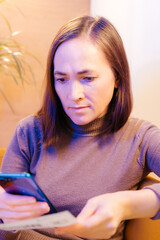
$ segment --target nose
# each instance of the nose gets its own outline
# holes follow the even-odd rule
[[[84,99],[85,98],[84,89],[83,85],[78,81],[76,80],[70,83],[69,91],[68,95],[69,95],[70,100],[77,102]]]

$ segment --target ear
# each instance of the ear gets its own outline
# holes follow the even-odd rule
[[[115,80],[115,86],[114,86],[116,90],[118,88],[119,84],[119,79],[117,77]]]
[[[115,78],[115,86],[114,86],[116,90],[119,86],[119,76],[117,71],[115,70],[113,70],[113,71]]]

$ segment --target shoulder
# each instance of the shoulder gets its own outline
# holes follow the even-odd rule
[[[25,129],[26,127],[26,129],[30,128],[41,127],[41,123],[40,118],[33,115],[30,115],[22,119],[18,122],[18,126]]]
[[[33,115],[29,115],[31,116],[28,116],[24,118],[19,121],[17,127],[17,131],[19,135],[31,136],[35,136],[34,137],[38,135],[41,138],[40,136],[42,135],[42,130],[41,121],[40,117],[37,117]]]
[[[133,128],[137,130],[142,129],[147,129],[145,130],[149,129],[147,130],[151,129],[155,129],[155,127],[158,131],[158,127],[152,123],[146,120],[141,119],[133,117],[130,117],[127,123],[128,123],[128,127]]]
[[[122,128],[120,131],[123,134],[131,136],[136,136],[141,138],[147,135],[147,136],[156,135],[156,134],[160,135],[160,129],[155,125],[148,121],[142,119],[131,117],[130,117],[126,123]]]

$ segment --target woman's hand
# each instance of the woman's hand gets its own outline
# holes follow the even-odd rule
[[[57,228],[55,232],[57,234],[61,234],[66,233],[75,235],[86,238],[93,239],[107,239],[114,235],[121,221],[124,220],[136,218],[154,217],[156,213],[157,213],[159,209],[160,203],[159,199],[153,191],[149,189],[143,189],[136,191],[123,191],[101,195],[93,198],[88,201],[86,205],[77,218],[77,223],[71,226],[61,228]]]
[[[121,194],[117,192],[118,193],[113,193],[101,195],[93,198],[88,201],[86,205],[78,216],[77,219],[77,223],[71,226],[61,228],[57,228],[55,232],[57,234],[61,234],[66,233],[76,235],[80,237],[88,238],[93,239],[107,239],[109,238],[116,233],[116,231],[120,223],[123,219],[125,208],[125,201],[123,201],[123,198]]]
[[[0,219],[2,219],[4,223],[6,223],[21,220],[32,218],[40,216],[48,212],[49,212],[50,209],[47,203],[43,202],[38,202],[34,197],[18,195],[15,195],[7,193],[5,191],[1,186],[0,188]]]

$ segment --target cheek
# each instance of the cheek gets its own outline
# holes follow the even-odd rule
[[[104,85],[104,87],[99,89],[99,92],[98,90],[96,95],[97,95],[96,99],[97,97],[97,105],[101,106],[106,107],[108,106],[113,96],[114,90],[114,85],[110,85],[108,86],[107,84],[106,88]]]
[[[58,85],[55,85],[55,89],[56,93],[60,99],[60,101],[63,95],[63,88]]]
[[[64,105],[65,99],[64,101],[65,97],[65,93],[62,88],[55,86],[55,91],[57,95],[58,96],[60,101],[61,101],[62,105]]]

